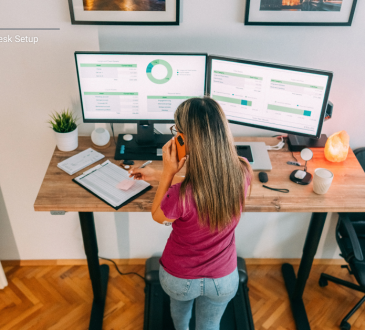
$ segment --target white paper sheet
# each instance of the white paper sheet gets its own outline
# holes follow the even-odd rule
[[[105,156],[97,152],[91,148],[89,148],[57,164],[58,167],[63,170],[70,175],[72,175],[90,165],[104,158]]]
[[[129,177],[129,173],[108,160],[101,164],[89,170],[82,175],[75,178],[75,180],[111,205],[117,207],[145,189],[151,185],[143,180],[138,180],[129,190],[125,191],[116,188],[117,184],[124,180],[134,180]]]

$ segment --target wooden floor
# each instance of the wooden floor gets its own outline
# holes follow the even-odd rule
[[[0,292],[0,330],[48,329],[53,330],[60,329],[84,330],[88,328],[92,299],[91,286],[86,266],[61,266],[29,267],[9,266],[4,268],[10,285]],[[250,297],[256,330],[294,330],[295,326],[291,313],[279,265],[248,265]],[[362,296],[350,290],[331,283],[325,288],[318,287],[318,279],[321,272],[326,272],[344,279],[351,280],[351,276],[343,269],[338,266],[315,265],[313,269],[306,289],[304,298],[310,321],[313,330],[319,330],[339,329],[340,321]],[[137,276],[120,276],[111,264],[111,268],[103,329],[110,330],[125,329],[142,330],[143,326],[144,296],[144,282]],[[350,320],[353,330],[365,329],[364,305]],[[123,272],[132,271],[144,275],[144,265],[124,265],[119,267]]]

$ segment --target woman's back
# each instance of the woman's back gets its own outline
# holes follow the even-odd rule
[[[239,219],[234,219],[231,224],[223,230],[211,232],[209,226],[200,226],[198,219],[198,214],[196,206],[190,190],[187,190],[186,201],[186,206],[184,207],[179,197],[181,183],[170,187],[161,204],[161,208],[167,218],[176,219],[172,224],[173,230],[168,240],[160,262],[161,264],[168,273],[176,277],[189,279],[206,278],[217,278],[225,276],[231,273],[236,267],[237,260],[234,234],[234,230],[238,223]]]

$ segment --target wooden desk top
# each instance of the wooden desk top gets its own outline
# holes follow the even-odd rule
[[[334,172],[334,178],[329,191],[324,195],[318,195],[313,192],[313,184],[302,186],[289,181],[289,174],[298,167],[287,165],[286,162],[293,159],[286,145],[281,151],[268,151],[274,169],[268,173],[269,179],[268,186],[278,188],[286,188],[291,191],[286,194],[264,189],[258,179],[258,171],[255,171],[251,196],[247,198],[245,212],[365,212],[365,174],[351,149],[345,162],[339,163],[331,163],[324,159],[323,149],[312,149],[314,153],[313,159],[308,162],[308,171],[313,174],[315,168],[324,167]],[[56,147],[34,205],[35,211],[47,211],[56,210],[80,212],[116,212],[115,210],[96,197],[91,194],[71,180],[89,168],[108,159],[118,165],[120,161],[114,161],[115,146],[113,142],[108,149],[100,151],[106,158],[71,176],[57,167],[58,163],[79,152],[91,147],[91,137],[79,137],[79,146],[77,150],[70,152],[61,152]],[[119,212],[149,212],[157,187],[158,182],[151,182],[153,188],[142,196],[117,211]],[[262,141],[269,145],[276,145],[279,141],[275,138],[253,138],[244,137],[234,139],[238,141]],[[150,166],[162,169],[162,161],[154,161]],[[300,157],[300,153],[296,151],[295,155],[302,164],[304,164]],[[145,161],[136,161],[134,166],[139,166]]]

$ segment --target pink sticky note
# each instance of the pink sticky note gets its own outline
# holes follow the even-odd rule
[[[133,180],[129,180],[128,179],[121,181],[116,187],[119,189],[126,191],[130,189],[134,184],[136,182]]]

